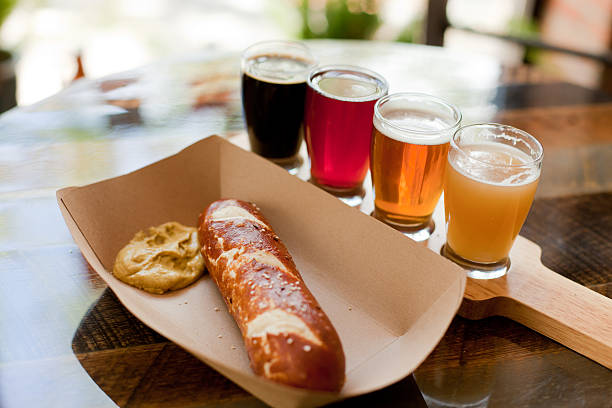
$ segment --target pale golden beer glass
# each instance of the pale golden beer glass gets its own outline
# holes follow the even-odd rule
[[[420,241],[428,239],[435,227],[431,218],[442,191],[450,139],[459,126],[461,119],[461,114],[457,108],[441,99],[429,95],[417,93],[397,93],[381,98],[375,106],[371,158],[371,171],[375,197],[375,217],[397,229],[415,240]]]
[[[448,168],[446,174],[444,195],[447,241],[442,250],[442,254],[465,268],[469,277],[490,279],[502,276],[510,269],[509,253],[530,209],[535,194],[541,171],[543,152],[541,144],[530,134],[510,126],[495,124],[477,124],[463,127],[453,136],[448,156]]]

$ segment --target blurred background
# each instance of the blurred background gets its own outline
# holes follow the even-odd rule
[[[468,50],[491,55],[503,63],[505,75],[519,76],[524,81],[560,80],[612,92],[611,48],[612,42],[612,0],[183,0],[179,2],[167,0],[0,0],[0,61],[0,83],[2,110],[15,104],[29,105],[56,93],[81,76],[96,78],[148,64],[173,55],[182,56],[205,49],[235,51],[261,40],[276,38],[340,38],[397,41],[437,45],[460,50]]]

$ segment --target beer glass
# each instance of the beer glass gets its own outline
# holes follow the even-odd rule
[[[364,195],[363,182],[368,169],[372,128],[372,120],[374,105],[379,98],[387,93],[388,86],[386,80],[378,74],[360,67],[341,65],[330,65],[314,69],[308,76],[304,120],[305,136],[311,164],[311,181],[325,190],[335,195],[349,205],[356,206],[360,204]]]
[[[383,97],[375,104],[373,123],[374,123],[371,157],[371,173],[375,197],[374,201],[375,207],[373,215],[377,218],[417,241],[422,241],[429,238],[434,229],[432,215],[442,192],[450,139],[459,126],[461,119],[461,114],[457,108],[441,99],[421,93],[398,93]]]
[[[468,277],[480,279],[496,278],[504,275],[510,267],[509,252],[523,224],[533,200],[541,171],[543,152],[541,144],[530,134],[510,126],[495,124],[476,124],[460,128],[452,138],[449,153],[444,195],[447,238],[442,254],[466,269]]]
[[[244,113],[250,144],[252,151],[284,167],[292,173],[296,173],[300,164],[298,153],[303,137],[303,121],[307,74],[315,65],[315,59],[303,43],[288,41],[268,41],[255,44],[245,50],[241,58],[242,100]]]

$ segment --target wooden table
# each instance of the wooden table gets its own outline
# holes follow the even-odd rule
[[[68,233],[55,203],[55,189],[69,185],[79,185],[125,173],[168,155],[209,134],[218,133],[239,144],[246,145],[239,98],[238,55],[204,54],[160,63],[100,80],[85,80],[36,105],[11,111],[0,118],[0,407],[52,406],[79,407],[262,406],[257,400],[134,318],[89,268]],[[417,90],[433,93],[457,103],[464,113],[464,123],[493,120],[514,125],[534,134],[545,146],[544,170],[537,197],[521,234],[543,247],[543,263],[557,272],[610,298],[612,294],[612,96],[564,83],[528,84],[500,82],[502,70],[493,60],[435,49],[401,44],[319,41],[309,43],[321,61],[359,64],[381,72],[391,83],[391,92]],[[442,407],[559,406],[612,407],[612,371],[510,320],[498,317],[473,322],[456,316],[438,347],[413,375],[386,389],[337,404],[349,406],[395,406]]]

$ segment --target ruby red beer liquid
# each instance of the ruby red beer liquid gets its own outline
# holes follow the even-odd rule
[[[308,83],[304,119],[304,129],[311,165],[311,177],[316,184],[340,190],[349,190],[361,186],[368,169],[371,138],[373,126],[372,122],[374,105],[379,98],[387,93],[387,85],[383,78],[370,71],[355,67],[323,67],[311,73]]]

